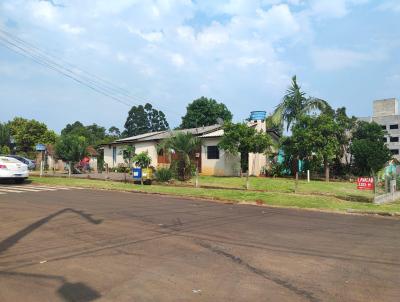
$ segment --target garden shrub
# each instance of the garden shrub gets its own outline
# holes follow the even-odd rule
[[[155,174],[156,178],[157,181],[162,182],[166,182],[170,181],[173,175],[171,169],[167,168],[159,168],[156,172]]]

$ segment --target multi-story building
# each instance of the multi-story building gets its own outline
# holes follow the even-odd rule
[[[386,138],[388,147],[396,159],[400,160],[400,116],[398,112],[398,99],[394,98],[387,99],[377,100],[373,102],[373,117],[361,118],[359,119],[371,122],[373,121],[381,125],[383,129],[388,133]]]

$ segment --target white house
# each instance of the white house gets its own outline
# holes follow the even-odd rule
[[[156,168],[169,165],[169,158],[161,151],[157,153],[157,145],[163,140],[178,132],[182,132],[191,133],[201,139],[202,143],[201,148],[193,160],[197,163],[199,174],[204,175],[231,176],[237,176],[240,172],[240,156],[230,155],[217,147],[224,133],[222,126],[217,124],[217,125],[208,126],[197,128],[177,130],[172,130],[148,133],[118,140],[112,143],[103,146],[104,150],[104,162],[111,168],[126,164],[123,158],[123,151],[129,145],[134,147],[136,153],[147,151],[151,158],[151,166]],[[256,176],[260,175],[262,169],[267,163],[267,157],[263,154],[249,154],[249,173]],[[248,123],[249,127],[254,127],[259,131],[268,132],[271,136],[273,140],[277,141],[280,137],[275,131],[267,131],[264,120],[260,121],[253,121]]]

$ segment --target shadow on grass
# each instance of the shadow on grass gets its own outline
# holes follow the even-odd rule
[[[373,196],[369,197],[368,196],[364,196],[348,194],[348,195],[345,196],[333,195],[337,198],[346,201],[356,202],[365,203],[373,203]]]

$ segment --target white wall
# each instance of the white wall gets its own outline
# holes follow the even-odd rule
[[[125,149],[125,146],[119,145],[115,146],[112,145],[108,145],[104,147],[104,162],[109,165],[107,166],[110,168],[117,167],[119,163],[120,164],[124,164],[123,156],[121,151]],[[113,160],[113,147],[116,147],[116,160],[114,163]]]
[[[257,153],[249,153],[249,163],[248,161],[249,169],[249,175],[255,176],[259,176],[261,173],[262,168],[266,166],[267,164],[267,156],[263,154]]]
[[[224,150],[220,149],[219,159],[207,159],[207,146],[217,146],[220,140],[219,138],[202,138],[202,148],[201,157],[202,165],[201,174],[204,175],[229,176],[235,176],[239,175],[240,169],[240,157],[230,155],[224,152]]]
[[[104,162],[108,164],[109,168],[117,167],[120,164],[125,164],[122,153],[122,151],[126,149],[126,145],[108,145],[104,147]],[[136,154],[147,151],[152,160],[151,163],[152,166],[157,167],[157,154],[156,143],[152,141],[147,142],[143,142],[132,145],[135,147],[135,152]],[[113,162],[113,147],[116,147],[116,160],[117,161]]]

